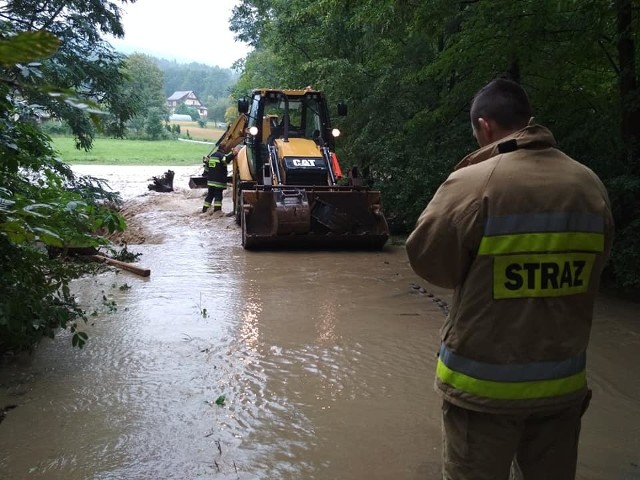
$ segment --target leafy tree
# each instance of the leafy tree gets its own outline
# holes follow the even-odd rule
[[[209,120],[219,121],[223,121],[225,110],[229,107],[231,103],[231,99],[227,97],[216,98],[210,95],[205,102],[208,106],[208,112],[207,116]]]
[[[156,107],[152,107],[147,110],[147,115],[145,121],[145,131],[151,140],[156,140],[162,138],[164,133],[163,122],[162,114],[160,109]]]
[[[175,113],[179,114],[183,114],[190,115],[193,121],[199,120],[200,116],[198,111],[195,107],[184,104],[181,104],[176,108]]]
[[[67,247],[94,247],[108,242],[94,233],[113,230],[125,228],[124,220],[106,206],[118,200],[118,196],[106,191],[101,181],[87,177],[76,178],[68,167],[57,158],[49,139],[37,125],[38,112],[46,111],[68,121],[76,135],[78,145],[88,148],[99,118],[106,117],[97,109],[98,105],[112,108],[111,126],[121,127],[130,111],[120,103],[121,93],[118,89],[118,60],[100,40],[95,29],[122,34],[117,10],[111,2],[36,2],[4,2],[0,7],[0,279],[3,289],[0,299],[0,352],[29,349],[43,336],[53,336],[57,328],[68,328],[73,332],[72,343],[82,347],[88,336],[78,328],[77,322],[85,318],[69,290],[69,281],[80,271],[79,267],[48,256],[54,247],[65,251]],[[95,48],[91,56],[83,57],[92,41]]]
[[[27,64],[20,64],[12,68],[16,74],[27,81],[22,84],[23,94],[39,105],[53,116],[65,119],[73,130],[78,146],[86,149],[90,147],[97,129],[105,129],[109,134],[120,135],[124,134],[126,121],[134,114],[133,105],[129,98],[121,89],[123,57],[115,52],[100,36],[105,32],[121,38],[124,34],[120,21],[120,11],[117,3],[106,0],[85,1],[81,0],[50,0],[44,3],[37,0],[23,0],[1,3],[0,8],[1,33],[4,37],[21,32],[50,32],[59,40],[59,46],[55,54],[43,61],[39,70]],[[91,105],[99,105],[111,115],[102,118]],[[48,88],[40,88],[45,78]],[[133,1],[122,0],[118,3],[133,3]],[[52,90],[58,94],[51,95]]]
[[[239,114],[238,110],[236,106],[229,106],[225,112],[225,114],[224,119],[227,124],[231,124],[238,116]]]
[[[135,53],[126,57],[123,70],[126,79],[123,83],[122,91],[132,102],[132,108],[136,113],[127,125],[139,135],[143,128],[149,136],[154,139],[160,138],[158,132],[157,123],[162,127],[162,122],[168,120],[168,112],[166,106],[166,99],[163,88],[164,77],[162,72],[157,66],[155,61],[152,57],[139,53]]]

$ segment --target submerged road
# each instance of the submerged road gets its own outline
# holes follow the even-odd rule
[[[247,252],[240,245],[240,233],[232,219],[199,214],[203,192],[186,189],[186,177],[199,168],[176,167],[175,193],[146,192],[147,179],[164,173],[164,167],[73,167],[82,172],[106,179],[128,199],[125,209],[131,227],[126,237],[131,251],[141,253],[139,264],[152,270],[148,279],[117,269],[73,283],[79,301],[90,314],[89,342],[83,350],[72,349],[67,332],[41,344],[32,356],[0,365],[0,407],[15,405],[0,425],[0,479],[381,479],[437,479],[440,474],[440,402],[433,385],[439,331],[451,293],[426,284],[410,270],[403,246],[387,246],[382,252]],[[640,479],[640,378],[636,366],[640,357],[640,306],[602,296],[598,302],[589,357],[589,380],[595,396],[584,420],[578,472],[578,479]],[[230,211],[230,199],[224,198],[224,209]]]

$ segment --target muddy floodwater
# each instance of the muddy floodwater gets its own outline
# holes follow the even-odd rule
[[[79,303],[89,312],[89,342],[83,350],[71,349],[69,335],[63,332],[55,340],[42,342],[33,354],[0,364],[0,410],[12,405],[0,427],[0,479],[286,479],[403,480],[440,478],[440,401],[433,387],[438,334],[451,293],[425,283],[411,271],[403,246],[390,245],[380,252],[247,252],[240,246],[240,232],[232,218],[200,214],[204,191],[187,189],[188,175],[199,172],[198,167],[177,167],[173,193],[147,192],[148,179],[166,172],[166,167],[76,167],[76,171],[107,179],[123,195],[131,229],[125,238],[131,251],[142,254],[137,264],[152,271],[148,279],[117,269],[74,282]],[[599,300],[589,352],[589,381],[595,396],[583,422],[578,471],[578,479],[640,480],[640,305],[602,296]],[[231,210],[231,198],[224,197],[224,211]]]

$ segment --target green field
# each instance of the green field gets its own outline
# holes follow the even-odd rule
[[[94,140],[93,148],[88,152],[76,149],[73,137],[53,137],[53,143],[54,147],[64,162],[70,164],[138,165],[161,165],[176,166],[201,165],[203,156],[207,155],[211,150],[213,145],[186,142],[174,140],[154,141],[98,138]]]

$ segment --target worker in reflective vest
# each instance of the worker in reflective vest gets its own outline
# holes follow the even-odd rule
[[[533,122],[528,96],[516,82],[495,79],[476,94],[471,107],[472,130],[481,148],[462,160],[425,208],[405,246],[414,272],[433,284],[454,290],[452,306],[442,331],[436,370],[436,389],[443,396],[444,479],[508,479],[512,462],[520,468],[525,479],[574,479],[581,418],[590,397],[585,371],[587,350],[594,303],[600,275],[609,256],[613,233],[613,223],[607,191],[596,175],[588,168],[559,151],[549,130]]]
[[[208,191],[202,209],[202,213],[206,212],[213,204],[213,212],[222,211],[222,205],[223,193],[227,186],[227,165],[232,159],[234,155],[233,151],[225,153],[222,149],[218,148],[214,153],[209,155],[206,159],[207,163],[207,183]]]

